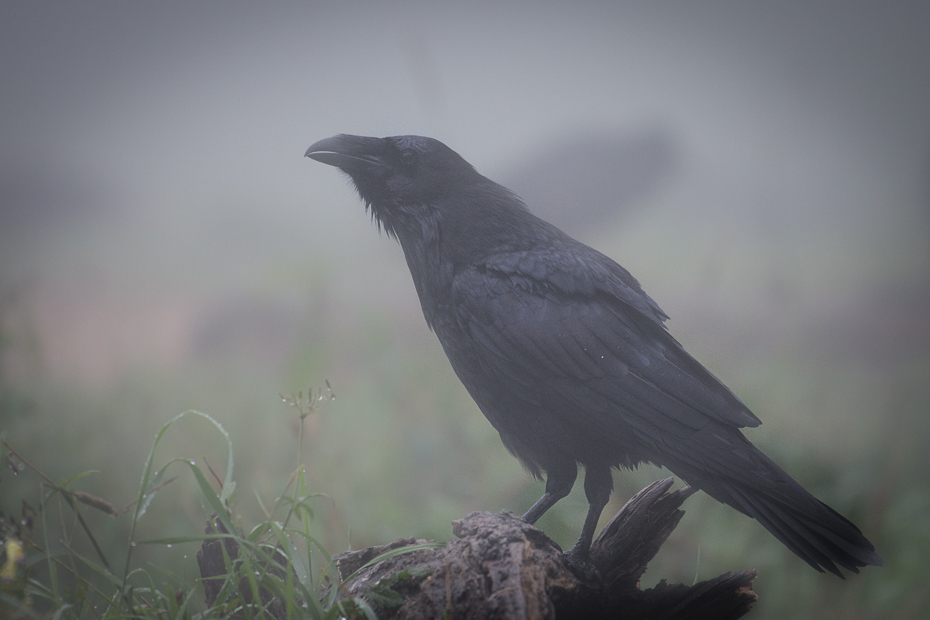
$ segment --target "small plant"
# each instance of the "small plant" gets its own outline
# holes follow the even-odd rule
[[[3,552],[0,556],[0,620],[24,618],[101,619],[144,618],[206,620],[212,618],[309,618],[376,617],[368,601],[347,596],[337,569],[320,542],[309,533],[313,512],[309,501],[320,494],[308,493],[301,453],[305,418],[335,397],[327,381],[326,388],[281,398],[297,410],[300,423],[297,451],[297,466],[271,510],[264,509],[266,519],[245,532],[233,517],[229,504],[234,491],[232,442],[222,425],[208,414],[191,410],[175,416],[159,430],[146,460],[136,500],[120,510],[102,499],[70,488],[89,471],[57,483],[25,459],[3,439],[0,459],[16,473],[26,468],[40,477],[42,503],[36,510],[23,501],[23,515],[18,519],[0,514]],[[138,541],[135,527],[144,516],[156,494],[175,480],[166,478],[167,472],[179,468],[191,472],[212,514],[205,534]],[[208,420],[227,442],[228,455],[223,480],[208,465],[206,471],[193,461],[176,457],[155,469],[155,451],[168,429],[193,415]],[[141,545],[170,545],[199,543],[198,561],[202,574],[212,575],[202,580],[207,605],[200,609],[200,588],[177,575],[154,567],[135,566],[134,550]],[[129,537],[118,565],[105,557],[96,535],[83,516],[86,509],[101,511],[115,518],[130,513]],[[53,531],[45,516],[56,504],[60,515],[69,515],[76,526],[66,531]],[[75,531],[83,531],[95,552],[90,557],[75,550],[70,542]],[[49,552],[49,539],[63,542],[65,554]],[[211,549],[221,565],[207,566]],[[41,578],[33,576],[40,564],[44,564]],[[218,493],[209,479],[216,481]]]

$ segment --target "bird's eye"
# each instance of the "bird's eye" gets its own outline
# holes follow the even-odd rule
[[[411,165],[415,163],[417,159],[416,152],[408,149],[401,152],[400,157],[403,164],[407,165]]]

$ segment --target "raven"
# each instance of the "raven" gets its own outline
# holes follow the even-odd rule
[[[375,221],[402,246],[427,323],[439,339],[453,369],[507,447],[536,478],[546,475],[545,493],[522,517],[531,525],[571,490],[580,464],[585,469],[584,488],[589,507],[578,541],[566,556],[575,567],[587,571],[586,561],[598,520],[612,490],[612,469],[648,462],[667,467],[693,487],[755,519],[814,569],[843,576],[837,565],[857,573],[859,567],[884,563],[857,527],[807,491],[745,438],[739,429],[762,423],[731,391],[681,347],[664,326],[667,316],[624,267],[530,213],[518,196],[480,174],[454,151],[435,139],[412,135],[377,138],[342,134],[313,143],[304,155],[348,173]]]

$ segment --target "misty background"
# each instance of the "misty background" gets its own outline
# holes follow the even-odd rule
[[[930,457],[930,30],[930,4],[904,1],[791,1],[775,3],[703,2],[459,3],[4,2],[0,6],[0,430],[5,440],[55,479],[94,469],[79,487],[122,505],[132,500],[153,435],[173,415],[192,408],[211,414],[231,432],[236,458],[237,510],[247,524],[280,494],[296,462],[296,416],[278,397],[330,382],[338,398],[311,417],[303,454],[318,501],[319,534],[333,553],[410,536],[449,539],[450,521],[474,510],[523,512],[543,491],[506,451],[457,380],[425,323],[399,247],[373,227],[346,177],[302,156],[311,142],[338,133],[369,135],[425,134],[443,141],[485,174],[521,195],[533,211],[625,265],[668,315],[671,333],[738,394],[765,423],[747,435],[816,495],[858,524],[888,563],[845,582],[818,576],[753,522],[699,495],[687,501],[683,522],[645,575],[644,588],[663,578],[690,583],[729,570],[759,568],[757,617],[919,617],[930,601]],[[201,531],[209,510],[199,504],[191,481],[180,480],[158,497],[146,523],[148,538]],[[176,456],[225,464],[224,445],[207,425],[193,420],[162,449],[162,462]],[[573,544],[587,507],[580,487],[538,524],[564,546]],[[634,491],[669,472],[646,467],[616,474],[606,521]],[[0,477],[0,507],[9,515],[37,497],[35,479]],[[182,566],[194,550],[151,550]]]

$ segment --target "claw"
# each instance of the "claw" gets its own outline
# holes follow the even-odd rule
[[[564,557],[572,573],[582,581],[599,589],[603,586],[603,578],[597,568],[586,560],[587,552],[583,553],[577,545],[570,550],[564,553]]]

